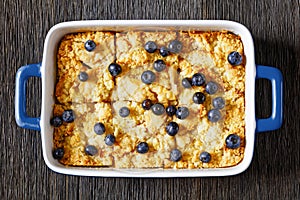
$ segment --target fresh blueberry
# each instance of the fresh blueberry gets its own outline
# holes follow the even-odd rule
[[[54,149],[52,153],[54,159],[58,159],[58,160],[63,158],[64,154],[64,149],[62,148],[56,148],[58,149]]]
[[[208,94],[215,94],[217,92],[218,88],[218,87],[217,83],[216,83],[212,81],[211,81],[207,83],[205,89]]]
[[[79,73],[78,78],[80,81],[84,82],[88,80],[88,74],[85,72],[83,71]]]
[[[159,72],[163,71],[166,67],[166,65],[164,61],[162,60],[157,60],[155,61],[153,66],[156,71]]]
[[[166,112],[168,116],[172,116],[176,113],[176,109],[177,110],[175,106],[171,105],[166,108]]]
[[[137,152],[143,154],[148,152],[149,151],[149,147],[147,143],[146,142],[142,142],[138,144],[137,147]]]
[[[201,162],[206,163],[210,162],[211,158],[211,157],[210,153],[209,153],[205,151],[201,153],[199,159],[200,157],[200,161],[203,161]]]
[[[161,56],[165,57],[169,55],[169,49],[166,47],[161,47],[159,50]]]
[[[62,125],[63,123],[62,119],[61,118],[61,117],[56,116],[54,117],[50,120],[50,124],[55,127],[58,127]]]
[[[152,101],[149,99],[145,99],[142,103],[142,108],[146,110],[150,110],[152,105],[153,105]]]
[[[94,131],[97,135],[101,135],[106,131],[105,127],[103,123],[99,122],[100,123],[96,123],[94,126]]]
[[[197,86],[202,86],[205,82],[205,77],[204,75],[200,73],[197,73],[193,75],[192,78],[192,85]]]
[[[127,107],[122,107],[121,109],[120,107],[119,114],[121,117],[125,117],[129,116],[130,112],[129,108]]]
[[[96,45],[94,41],[93,40],[89,40],[85,42],[84,46],[86,50],[90,52],[94,50],[96,47]]]
[[[243,59],[240,53],[235,51],[231,52],[228,56],[228,62],[232,65],[234,66],[239,65],[241,64]]]
[[[154,104],[151,108],[152,112],[156,115],[162,115],[165,111],[165,109],[163,105],[159,103]]]
[[[177,123],[175,122],[170,122],[166,127],[166,131],[168,135],[173,136],[174,136],[178,133],[179,127]]]
[[[181,151],[177,149],[173,149],[170,154],[170,160],[176,162],[180,161],[182,159],[182,155]]]
[[[183,47],[181,42],[177,40],[172,40],[174,41],[171,41],[168,47],[170,51],[170,52],[174,53],[178,53],[182,50],[182,46]]]
[[[221,114],[219,110],[217,109],[213,109],[209,111],[208,114],[208,119],[212,122],[216,122],[220,120],[221,118]]]
[[[153,53],[157,50],[157,46],[155,42],[151,41],[148,41],[145,45],[144,47],[147,52],[149,53]]]
[[[197,104],[203,104],[206,98],[205,95],[201,92],[196,92],[193,96],[193,102]]]
[[[85,153],[92,156],[96,155],[98,152],[98,150],[95,146],[91,145],[87,145],[85,148]]]
[[[217,97],[213,99],[212,103],[214,107],[214,108],[219,109],[221,109],[225,107],[225,100],[221,97]]]
[[[114,135],[110,134],[109,134],[105,137],[105,141],[104,139],[106,145],[111,146],[114,144],[116,139]]]
[[[176,116],[178,119],[182,119],[182,120],[188,117],[189,115],[189,111],[187,107],[178,107],[177,111],[176,112]]]
[[[122,69],[120,65],[116,63],[111,63],[108,68],[109,71],[112,76],[114,77],[118,75],[122,72]]]
[[[146,71],[144,71],[141,76],[141,78],[142,82],[146,84],[150,84],[155,81],[156,77],[156,76],[152,71],[148,70]]]
[[[235,134],[232,134],[228,135],[225,141],[226,142],[226,146],[231,149],[235,149],[239,147],[240,147],[241,140],[239,136]]]
[[[62,120],[65,122],[70,123],[74,121],[75,117],[73,110],[65,110],[62,115]]]
[[[191,88],[192,87],[191,80],[192,79],[187,78],[183,78],[182,81],[182,86],[185,88]]]

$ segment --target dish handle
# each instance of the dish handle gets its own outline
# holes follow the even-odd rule
[[[260,119],[256,119],[256,132],[262,132],[275,130],[280,128],[282,124],[283,118],[283,77],[281,71],[276,68],[267,66],[257,65],[256,68],[256,79],[260,79],[262,78],[267,79],[271,81],[272,91],[272,112],[270,117],[268,118]]]
[[[23,128],[31,129],[36,130],[40,130],[40,117],[29,117],[26,112],[26,88],[27,80],[31,77],[41,77],[41,63],[36,63],[38,64],[31,64],[24,66],[21,67],[16,74],[16,78],[15,99],[15,117],[17,125]]]

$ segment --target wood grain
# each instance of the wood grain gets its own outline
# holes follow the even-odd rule
[[[265,0],[241,1],[193,0],[184,1],[178,0],[146,0],[142,1],[128,0],[101,1],[85,0],[72,1],[46,0],[33,0],[29,1],[17,0],[2,0],[0,3],[1,13],[0,49],[1,61],[0,71],[1,125],[0,143],[1,147],[1,199],[300,199],[300,143],[299,108],[300,48],[300,0],[285,1],[279,0]],[[17,70],[21,65],[40,62],[42,58],[43,43],[46,35],[51,26],[63,21],[89,19],[225,19],[237,21],[248,27],[252,34],[255,41],[256,63],[274,66],[280,69],[284,76],[284,124],[280,130],[257,134],[253,160],[248,170],[241,174],[232,177],[152,179],[128,178],[99,178],[70,176],[58,174],[47,168],[42,157],[41,137],[39,132],[19,128],[16,124],[14,118],[14,107],[15,75]],[[257,116],[264,117],[269,116],[271,107],[270,96],[270,85],[267,81],[261,80],[256,83],[256,107]],[[32,116],[39,116],[41,100],[41,81],[37,78],[33,78],[28,81],[27,101],[28,113]]]

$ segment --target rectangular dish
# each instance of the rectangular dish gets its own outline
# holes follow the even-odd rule
[[[37,130],[41,130],[43,149],[43,154],[46,164],[54,171],[67,174],[93,176],[118,176],[141,177],[169,177],[192,176],[223,176],[237,174],[245,170],[249,165],[251,161],[254,147],[255,132],[261,132],[270,130],[274,130],[280,127],[282,122],[282,75],[277,69],[264,66],[260,66],[256,67],[254,60],[254,49],[251,35],[247,29],[242,25],[235,22],[214,20],[202,21],[160,21],[138,20],[136,21],[89,21],[67,22],[56,25],[48,33],[45,41],[43,61],[39,64],[22,67],[17,74],[16,85],[16,120],[19,126]],[[169,32],[174,33],[175,38],[194,31],[201,32],[210,32],[219,31],[236,34],[239,37],[243,45],[243,56],[247,59],[243,65],[245,74],[244,79],[245,91],[243,97],[245,101],[243,104],[245,112],[243,115],[244,132],[242,136],[242,140],[243,154],[242,159],[238,161],[232,166],[221,165],[205,168],[205,163],[198,168],[196,164],[187,161],[186,167],[182,167],[179,162],[175,164],[168,164],[168,158],[164,159],[163,164],[159,164],[159,159],[154,157],[153,161],[158,163],[154,165],[141,165],[142,167],[131,165],[123,167],[116,167],[112,165],[112,160],[106,159],[110,156],[102,156],[103,163],[97,167],[69,166],[63,165],[53,158],[52,153],[54,147],[53,142],[53,135],[54,131],[49,122],[53,116],[53,106],[56,105],[54,110],[66,110],[69,103],[92,103],[95,106],[101,107],[101,99],[105,99],[104,97],[98,98],[105,93],[102,93],[87,100],[88,94],[83,94],[84,90],[79,93],[79,99],[73,98],[70,101],[70,96],[57,95],[56,82],[56,74],[63,73],[63,69],[57,72],[57,53],[63,37],[68,34],[82,33],[92,31],[99,31],[113,34],[106,37],[117,38],[127,37],[126,33],[144,31],[141,33],[159,33]],[[254,94],[256,78],[266,78],[271,80],[272,86],[273,108],[271,117],[267,119],[260,119],[256,120],[255,115]],[[24,89],[29,76],[41,76],[42,80],[42,107],[41,118],[29,118],[26,114]],[[121,60],[126,58],[126,54],[122,51],[118,53],[118,48],[112,47],[110,51],[112,57],[98,58],[108,65],[116,58],[116,62],[120,64],[125,64]],[[154,37],[148,36],[151,40],[155,40],[158,45],[167,37],[172,37],[172,34],[168,34],[160,39],[158,34]],[[118,40],[104,40],[108,42],[106,46],[110,46],[117,43]],[[135,152],[136,158],[136,163],[144,159],[140,154]],[[141,103],[140,100],[129,102],[132,103]],[[171,69],[171,64],[167,63],[168,69]],[[116,81],[121,81],[121,78],[116,77]],[[66,87],[65,81],[61,86]],[[131,110],[139,105],[130,107]],[[98,167],[103,165],[108,168]],[[77,108],[75,104],[71,108]],[[124,99],[118,97],[119,101]],[[163,98],[158,99],[163,102]],[[150,167],[155,165],[155,169]],[[170,103],[166,102],[166,106]],[[177,120],[179,124],[182,122]]]

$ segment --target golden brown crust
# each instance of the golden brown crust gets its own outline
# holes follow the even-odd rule
[[[57,82],[55,92],[57,102],[54,106],[53,116],[61,116],[64,110],[71,109],[75,112],[75,121],[71,123],[64,123],[59,127],[54,129],[54,148],[64,148],[65,153],[60,162],[66,165],[83,166],[107,166],[118,168],[211,168],[229,167],[236,165],[243,159],[245,144],[245,101],[244,97],[245,87],[245,57],[241,65],[233,66],[228,63],[227,57],[230,52],[237,50],[244,58],[243,45],[239,36],[225,31],[213,32],[131,32],[118,33],[106,32],[86,32],[66,35],[62,40],[58,49],[57,62]],[[170,105],[189,107],[190,114],[186,120],[180,120],[174,116],[170,117],[165,114],[161,116],[154,115],[151,110],[144,110],[141,106],[143,99],[150,99],[154,102],[162,103],[165,107]],[[181,80],[199,72],[203,73],[206,77],[206,81],[215,81],[220,85],[217,94],[208,95],[203,87],[194,87],[188,90],[182,87]],[[183,50],[178,54],[173,53],[166,57],[162,57],[158,51],[150,54],[145,51],[144,46],[147,41],[154,41],[160,47],[167,46],[175,38],[183,43]],[[212,99],[220,96],[225,99],[226,105],[221,111],[222,119],[216,123],[210,122],[207,117],[208,111],[213,108]],[[236,149],[228,149],[225,144],[225,138],[233,133],[241,137],[241,146]],[[141,73],[146,70],[151,70],[156,73],[156,81],[152,84],[146,85],[140,81]],[[111,62],[120,63],[123,73],[115,78],[111,76],[107,69]],[[165,129],[167,123],[172,121],[179,123],[180,130],[176,136],[169,136]],[[195,92],[202,92],[206,94],[206,101],[202,104],[193,104],[192,97]],[[163,59],[167,67],[164,72],[158,73],[153,68],[154,60]],[[178,162],[170,161],[170,151],[175,148],[179,149],[182,153],[182,159]],[[93,128],[96,122],[105,123],[106,131],[102,136],[94,133]],[[98,152],[95,156],[90,156],[85,153],[84,149],[87,144],[97,146]],[[141,154],[136,151],[136,146],[141,142],[147,142],[149,146],[149,152]],[[84,43],[89,39],[95,41],[97,46],[95,51],[87,52],[84,47]],[[208,163],[204,163],[199,160],[199,154],[205,150],[211,154],[212,160]],[[111,133],[117,138],[114,146],[107,146],[104,141],[105,135]],[[124,106],[129,107],[130,115],[125,118],[118,116],[119,109]],[[86,82],[79,81],[78,76],[81,71],[85,71],[89,77]]]

